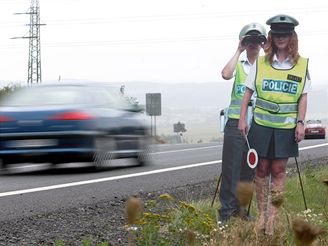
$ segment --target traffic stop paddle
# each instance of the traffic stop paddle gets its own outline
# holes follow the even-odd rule
[[[245,137],[248,148],[247,157],[247,163],[249,167],[253,169],[256,168],[256,167],[258,163],[258,155],[255,149],[251,148],[250,147],[249,142],[246,134]]]

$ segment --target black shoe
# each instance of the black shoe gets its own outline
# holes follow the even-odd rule
[[[242,220],[249,221],[255,221],[255,219],[252,215],[248,214],[246,214],[242,216]]]

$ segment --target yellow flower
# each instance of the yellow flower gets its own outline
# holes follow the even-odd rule
[[[167,193],[160,195],[159,198],[165,200],[173,201],[174,199],[172,196]]]
[[[181,207],[181,208],[185,208],[189,210],[191,212],[195,212],[196,210],[196,208],[191,205],[181,201],[179,202]]]

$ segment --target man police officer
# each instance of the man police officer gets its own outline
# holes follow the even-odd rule
[[[266,31],[264,27],[257,23],[250,23],[242,28],[239,35],[239,45],[234,55],[225,66],[222,71],[222,77],[226,80],[232,79],[234,77],[230,103],[227,115],[228,119],[224,129],[224,137],[222,159],[222,180],[220,188],[219,199],[222,207],[219,210],[220,220],[224,222],[231,218],[229,217],[244,214],[245,208],[240,208],[235,192],[238,181],[252,181],[254,173],[246,163],[246,145],[244,137],[240,133],[238,129],[238,124],[240,112],[240,107],[243,96],[245,92],[245,87],[244,82],[250,69],[250,68],[257,58],[262,46],[266,41]],[[245,49],[246,51],[246,59],[240,61],[239,58]]]

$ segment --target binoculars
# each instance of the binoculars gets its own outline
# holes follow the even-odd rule
[[[257,35],[245,35],[242,41],[242,42],[243,45],[252,44],[250,43],[255,44],[262,44],[266,43],[266,38],[265,36],[260,34],[255,34]]]

